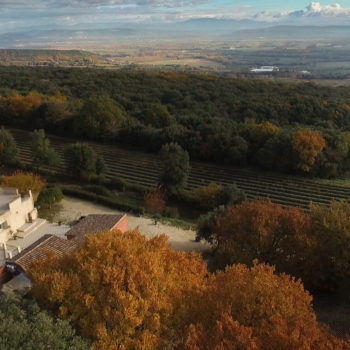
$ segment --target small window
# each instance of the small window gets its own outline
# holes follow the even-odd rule
[[[5,221],[0,224],[0,229],[7,229],[8,228],[8,224],[7,221]]]

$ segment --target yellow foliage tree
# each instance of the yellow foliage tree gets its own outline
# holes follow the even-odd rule
[[[127,350],[135,349],[144,350],[163,349],[167,346],[173,346],[184,341],[183,320],[190,317],[188,305],[193,304],[194,296],[205,288],[206,265],[198,254],[177,252],[171,248],[165,235],[155,237],[148,240],[136,230],[123,234],[118,231],[110,232],[103,232],[93,235],[88,235],[83,245],[72,255],[59,260],[51,256],[45,261],[37,261],[27,273],[33,283],[32,293],[37,300],[54,308],[59,307],[61,316],[70,320],[80,328],[83,334],[93,339],[95,349],[123,349]]]
[[[20,171],[16,171],[10,176],[5,176],[2,181],[1,186],[8,187],[17,188],[20,194],[25,194],[29,190],[31,190],[35,202],[41,190],[46,186],[46,182],[39,176],[32,173],[24,173]]]
[[[280,128],[274,124],[270,122],[263,122],[265,123],[257,124],[253,124],[250,131],[250,135],[253,142],[260,144],[264,142],[269,138],[279,133],[280,132]]]
[[[58,103],[66,103],[67,101],[67,97],[63,95],[62,94],[61,92],[57,91],[53,94],[48,96],[44,96],[45,101],[49,102]]]
[[[194,191],[194,196],[197,201],[199,205],[205,208],[212,208],[216,206],[217,196],[218,192],[221,188],[222,187],[212,181],[209,185],[205,186],[199,188]]]
[[[291,138],[291,142],[293,149],[297,154],[299,159],[298,168],[306,172],[310,171],[315,163],[316,158],[322,151],[326,146],[326,142],[320,133],[316,131],[306,130],[298,130],[293,133]]]
[[[33,91],[28,94],[29,95],[24,96],[19,94],[12,95],[9,99],[9,107],[10,113],[14,116],[20,116],[24,115],[28,112],[33,110],[41,105],[42,100],[42,96],[38,93],[34,91]]]

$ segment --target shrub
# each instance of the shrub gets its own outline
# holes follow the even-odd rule
[[[204,186],[199,188],[195,190],[193,195],[197,204],[204,208],[211,209],[220,205],[239,204],[243,202],[246,199],[244,191],[240,190],[235,184],[221,186],[216,184],[215,182],[211,182],[208,186]]]
[[[157,214],[161,214],[164,210],[166,202],[164,191],[159,187],[156,188],[148,192],[144,195],[144,205],[147,212],[154,215]]]
[[[99,185],[86,185],[88,186],[84,186],[83,189],[84,190],[103,196],[107,197],[111,197],[111,191],[106,188],[106,187]]]
[[[128,185],[126,181],[125,180],[118,177],[114,177],[108,182],[108,186],[111,188],[124,192],[126,189]]]
[[[222,186],[221,187],[217,192],[216,195],[216,199],[217,205],[228,205],[239,204],[245,201],[246,200],[246,196],[244,192],[244,191],[239,189],[236,184],[232,184],[228,185]]]
[[[165,207],[164,211],[163,212],[163,216],[165,217],[172,218],[176,219],[179,218],[179,213],[178,208],[174,207]]]
[[[221,187],[214,182],[211,182],[209,185],[198,188],[194,191],[194,196],[197,202],[201,207],[206,208],[213,208],[217,206],[217,195]]]
[[[52,186],[54,187],[49,187],[42,190],[39,195],[37,201],[38,205],[42,206],[46,206],[50,207],[54,204],[59,202],[64,198],[61,188],[57,186]]]

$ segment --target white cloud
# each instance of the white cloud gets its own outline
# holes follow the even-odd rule
[[[339,4],[338,3],[331,5],[323,5],[319,2],[313,2],[308,6],[306,8],[301,14],[305,16],[324,16],[328,17],[343,16],[350,16],[350,8],[344,8]]]
[[[301,18],[307,19],[308,18],[314,17],[333,18],[340,17],[344,18],[349,17],[350,20],[350,7],[346,8],[337,3],[329,5],[323,5],[319,2],[312,2],[303,10],[292,11],[272,12],[265,11],[259,13],[254,16],[254,18],[263,21],[279,21],[285,19],[292,18],[296,19]]]

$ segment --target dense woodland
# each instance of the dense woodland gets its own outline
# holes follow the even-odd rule
[[[166,73],[161,74],[155,73],[125,72],[105,70],[1,67],[0,72],[0,124],[32,129],[44,128],[48,132],[69,136],[111,142],[152,152],[158,152],[163,144],[174,142],[189,152],[191,158],[234,165],[253,165],[268,169],[314,176],[329,177],[344,175],[350,169],[350,91],[348,87],[329,88],[307,83],[290,84],[267,81],[225,78],[215,76]]]
[[[321,349],[350,350],[350,338],[336,338],[332,331],[318,321],[312,307],[312,298],[303,285],[314,294],[349,289],[350,206],[348,202],[332,202],[330,208],[312,205],[307,213],[296,207],[284,208],[267,200],[246,201],[245,194],[234,185],[211,184],[195,189],[190,197],[191,205],[214,211],[200,217],[197,228],[197,240],[204,239],[214,248],[206,262],[199,254],[176,252],[170,246],[164,234],[148,240],[136,230],[125,233],[109,232],[90,235],[73,254],[60,259],[48,252],[47,259],[35,261],[27,273],[34,285],[30,295],[44,311],[31,301],[3,299],[10,306],[0,309],[0,324],[7,328],[6,321],[13,308],[20,316],[22,334],[1,340],[10,350],[28,336],[30,328],[43,323],[47,341],[33,332],[33,343],[61,341],[63,347],[74,349],[98,349],[174,349],[185,350],[260,349],[265,350]],[[167,196],[181,197],[189,173],[190,158],[241,166],[250,165],[309,176],[343,176],[350,167],[350,91],[345,88],[330,89],[308,84],[283,84],[260,81],[189,75],[130,73],[100,70],[0,68],[0,121],[5,125],[34,130],[28,143],[33,153],[31,169],[38,171],[43,167],[57,165],[62,160],[52,147],[43,130],[81,140],[89,139],[159,152],[162,169],[158,187],[142,193],[146,212],[156,215],[165,213]],[[106,171],[104,162],[90,146],[79,142],[64,148],[66,172],[85,184]],[[58,186],[48,186],[37,174],[18,172],[2,178],[2,185],[18,188],[22,193],[31,188],[39,206],[50,208],[63,197]],[[2,129],[0,133],[0,162],[10,165],[16,157],[16,145],[10,133]],[[90,190],[99,195],[110,195],[110,188],[89,184]],[[51,329],[60,326],[56,338]],[[118,187],[126,187],[126,183],[118,182]]]

